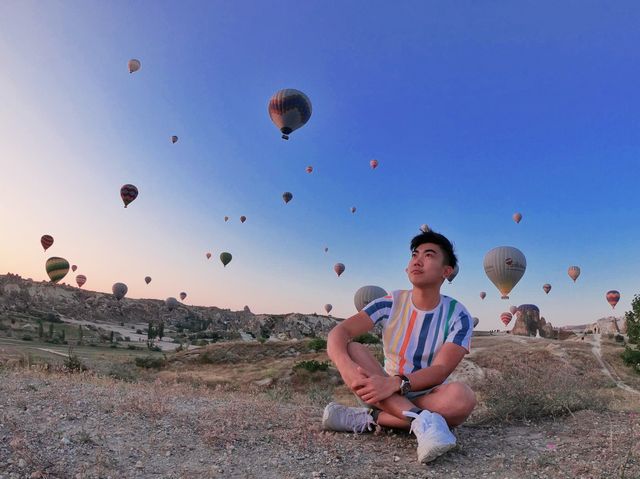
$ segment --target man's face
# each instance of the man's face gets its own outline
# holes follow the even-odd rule
[[[410,281],[413,285],[418,287],[436,284],[442,284],[445,278],[449,276],[454,269],[450,266],[445,264],[446,257],[439,245],[431,243],[423,243],[412,252],[410,261],[406,270]]]

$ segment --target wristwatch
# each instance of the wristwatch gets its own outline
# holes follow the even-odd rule
[[[411,391],[411,384],[407,376],[400,374],[396,375],[396,376],[401,378],[401,383],[400,387],[399,392],[402,396],[404,396],[409,392]]]

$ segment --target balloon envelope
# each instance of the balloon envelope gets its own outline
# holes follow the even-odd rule
[[[324,308],[327,314],[329,314],[332,309],[333,308],[331,304],[326,304],[325,303]]]
[[[224,266],[226,267],[227,263],[228,265],[232,259],[232,255],[230,253],[226,252],[222,252],[220,255],[220,259]]]
[[[282,195],[283,201],[284,199],[285,204],[289,202],[293,197],[292,193],[288,192],[284,192]]]
[[[382,297],[387,296],[387,292],[382,288],[378,286],[369,285],[361,287],[357,290],[354,296],[354,303],[357,310],[359,312],[366,306],[371,302]]]
[[[616,290],[611,290],[606,293],[606,299],[608,303],[613,307],[611,308],[615,308],[615,307],[619,301],[620,297],[620,292]]]
[[[526,259],[523,253],[515,247],[505,246],[501,246],[491,250],[485,255],[483,263],[486,274],[502,294],[502,299],[509,299],[508,295],[525,273],[526,267]]]
[[[46,261],[45,268],[51,282],[56,283],[66,276],[69,270],[69,264],[67,260],[63,258],[57,257],[51,257]]]
[[[246,216],[240,216],[240,219],[241,223],[244,223],[246,220],[247,219]]]
[[[211,258],[212,254],[209,252],[206,253],[206,258],[209,259]]]
[[[72,265],[71,268],[72,272],[75,272],[77,269],[77,265]]]
[[[480,292],[480,297],[483,301],[484,300],[486,296],[486,292],[482,291],[484,292]]]
[[[509,310],[512,314],[516,314],[517,310],[518,312],[518,307],[514,306],[510,306]]]
[[[305,125],[310,118],[312,111],[312,106],[308,97],[302,92],[295,89],[284,89],[275,93],[271,98],[269,102],[268,109],[271,120],[282,133],[282,138],[287,140],[292,132]]]
[[[325,247],[324,250],[325,253],[328,252],[328,247]]]
[[[178,136],[173,135],[172,137],[171,135],[171,140],[174,145],[178,140]]]
[[[129,73],[133,73],[137,71],[141,68],[141,63],[139,60],[135,59],[130,59],[128,62],[128,67]]]
[[[229,218],[228,216],[224,216],[224,221],[227,222]]]
[[[520,222],[522,218],[522,214],[518,212],[517,212],[513,214],[513,220],[517,223],[519,223]]]
[[[182,300],[186,299],[187,295],[187,293],[185,292],[181,292],[179,296],[180,296],[181,300]]]
[[[307,173],[312,173],[313,169],[313,167],[311,166],[307,166],[306,169],[305,169]]]
[[[43,235],[41,238],[41,244],[43,247],[45,252],[49,247],[53,246],[54,241],[53,237],[50,235]]]
[[[374,159],[370,161],[370,165],[372,169],[373,169],[377,168],[378,164],[378,161]]]
[[[126,284],[118,282],[113,284],[112,289],[113,294],[119,302],[126,294],[128,292],[128,288]]]
[[[149,276],[146,276],[145,279],[146,284],[148,285],[152,280],[153,279]]]
[[[478,326],[479,322],[479,318],[475,317],[473,317],[473,328],[476,328]]]
[[[500,317],[500,319],[506,327],[509,324],[512,318],[512,314],[509,312],[503,312]]]
[[[126,184],[121,187],[120,192],[121,197],[124,203],[124,207],[127,208],[128,205],[137,198],[138,194],[138,190],[136,186],[131,184]]]
[[[581,273],[580,267],[576,266],[570,266],[568,269],[568,274],[574,282],[575,282]]]
[[[334,270],[339,277],[345,270],[345,265],[341,263],[336,263],[334,266]]]
[[[87,279],[85,275],[84,275],[81,274],[76,276],[76,282],[79,288],[80,288],[86,283]]]
[[[543,291],[547,294],[549,293],[552,288],[552,287],[549,283],[543,285]]]

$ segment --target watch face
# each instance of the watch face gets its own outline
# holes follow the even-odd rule
[[[409,381],[403,380],[401,384],[401,391],[402,395],[404,395],[410,391],[410,388],[411,386]]]

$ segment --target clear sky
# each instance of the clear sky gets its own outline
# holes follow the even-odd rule
[[[186,303],[236,309],[249,305],[253,312],[322,312],[324,303],[333,303],[335,316],[354,315],[353,294],[360,285],[375,284],[390,290],[411,287],[403,271],[409,258],[409,241],[424,222],[455,242],[462,272],[443,292],[462,301],[485,329],[501,327],[498,316],[512,304],[535,303],[553,325],[580,324],[612,313],[603,296],[611,288],[623,293],[615,313],[621,315],[640,288],[640,234],[638,184],[640,173],[640,3],[636,1],[399,2],[125,1],[103,2],[6,0],[0,3],[0,208],[0,270],[43,281],[45,258],[62,255],[79,268],[62,280],[73,284],[75,273],[89,277],[84,289],[110,291],[113,282],[126,282],[130,298],[164,298],[188,292]],[[503,245],[517,246],[527,256],[528,271],[505,302],[483,273],[482,260],[488,249]],[[267,114],[267,102],[281,88],[299,88],[310,97],[314,110],[309,123],[284,142]],[[125,210],[118,191],[127,182],[137,185],[141,195]],[[55,237],[55,244],[44,254],[39,239],[45,232]],[[141,59],[142,69],[131,76],[126,69],[129,58]],[[233,261],[225,269],[217,258],[222,250],[233,253]],[[566,271],[574,263],[583,273],[574,285]],[[347,266],[340,279],[332,270],[337,261]],[[282,192],[292,191],[294,199],[285,206]],[[519,225],[510,218],[518,210],[524,215]],[[541,289],[546,281],[554,287],[548,296]],[[372,158],[380,160],[376,171],[368,166]]]

